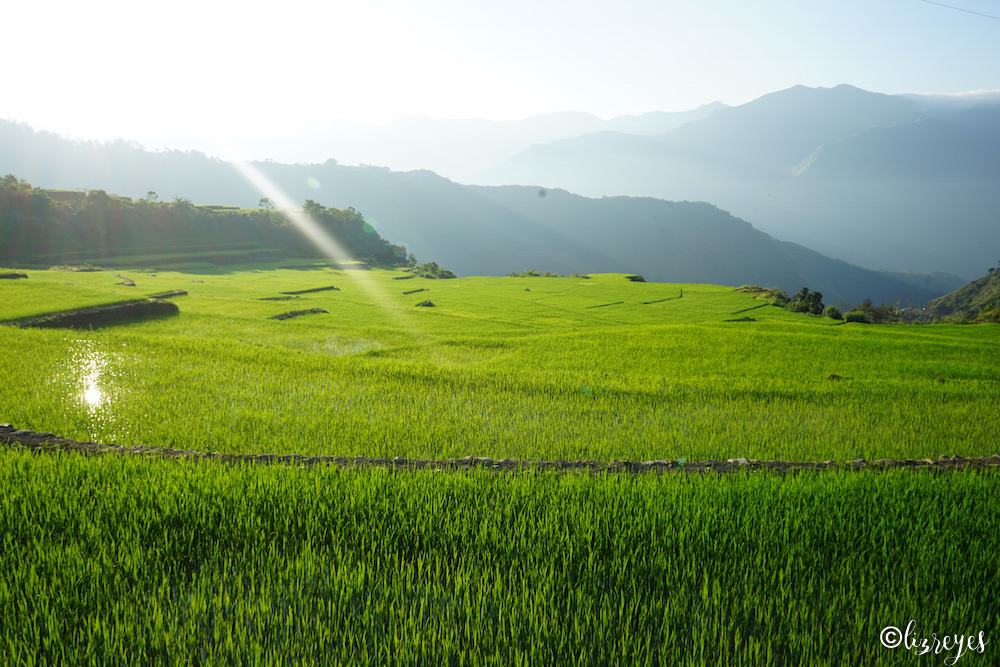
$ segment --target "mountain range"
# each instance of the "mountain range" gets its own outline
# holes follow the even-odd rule
[[[507,162],[482,173],[474,181],[486,185],[518,184],[560,188],[591,197],[622,195],[711,202],[771,234],[862,266],[903,271],[945,271],[968,277],[982,274],[1000,243],[1000,101],[996,96],[950,104],[919,96],[889,96],[842,85],[831,89],[796,87],[765,96],[743,105],[718,109],[709,115],[653,137],[604,131],[532,146]]]
[[[718,104],[681,114],[654,113],[605,121],[585,114],[552,114],[509,123],[408,118],[390,125],[382,136],[423,137],[412,158],[433,154],[468,171],[537,138],[544,140],[474,179],[495,185],[463,185],[426,169],[398,171],[368,165],[346,166],[336,159],[288,164],[269,160],[247,163],[295,203],[311,199],[327,206],[359,209],[385,238],[463,275],[499,275],[531,269],[561,272],[636,272],[651,280],[777,286],[792,292],[804,286],[824,292],[829,301],[902,301],[920,304],[965,285],[959,275],[980,275],[1000,240],[996,217],[998,161],[997,104],[934,104],[921,97],[887,96],[842,85],[832,89],[795,87],[734,108]],[[99,189],[140,199],[150,190],[203,203],[253,207],[264,194],[239,164],[189,150],[146,150],[136,142],[122,139],[105,143],[76,141],[14,122],[0,120],[0,173],[13,173],[42,188]]]
[[[469,182],[478,174],[510,159],[533,145],[601,131],[614,131],[637,135],[658,135],[691,121],[706,117],[726,105],[716,102],[689,111],[673,112],[656,111],[638,115],[620,116],[607,120],[583,112],[564,112],[535,115],[521,120],[495,121],[480,119],[435,119],[422,115],[402,117],[382,127],[344,120],[322,120],[289,127],[276,127],[263,132],[216,137],[179,134],[150,129],[128,138],[141,145],[179,150],[193,150],[220,158],[291,163],[322,163],[334,157],[340,164],[385,166],[398,171],[427,169],[458,182]]]
[[[533,269],[564,273],[628,272],[642,274],[647,280],[741,285],[751,283],[793,291],[805,286],[823,292],[828,301],[900,300],[919,304],[960,287],[965,281],[944,273],[912,274],[873,271],[831,259],[798,245],[779,241],[713,205],[701,202],[672,202],[649,198],[615,197],[592,199],[562,191],[520,186],[493,187],[461,185],[427,170],[397,172],[378,167],[349,167],[330,160],[322,164],[251,163],[250,167],[292,201],[312,199],[326,206],[359,210],[384,239],[404,245],[422,261],[433,260],[460,275],[501,275]],[[42,188],[98,189],[139,199],[154,191],[164,198],[181,197],[199,203],[255,207],[263,193],[240,165],[194,152],[170,151],[152,152],[124,141],[105,144],[75,142],[17,124],[0,122],[0,173],[10,172]]]

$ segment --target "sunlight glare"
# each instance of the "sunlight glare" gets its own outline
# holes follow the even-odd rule
[[[123,383],[119,373],[125,358],[105,342],[90,340],[74,340],[69,350],[70,357],[66,370],[66,378],[69,384],[71,401],[85,408],[85,421],[88,437],[96,442],[114,442],[125,438],[125,422],[121,419],[120,402],[128,393],[127,383]]]
[[[105,395],[99,384],[106,361],[98,351],[88,349],[82,356],[78,363],[83,390],[82,392],[83,400],[87,407],[92,409],[100,407],[105,400]]]
[[[84,392],[84,400],[90,407],[96,407],[100,405],[104,398],[103,392],[95,385],[88,385]]]
[[[209,136],[219,151],[261,195],[270,199],[285,217],[295,225],[328,258],[335,261],[354,260],[351,254],[344,248],[315,221],[296,205],[282,189],[264,174],[252,163],[243,160],[241,156],[219,136]],[[393,299],[362,271],[344,271],[345,279],[352,280],[373,299],[373,304],[383,307],[400,325],[417,332],[399,306]],[[374,231],[375,227],[366,221],[365,229]]]

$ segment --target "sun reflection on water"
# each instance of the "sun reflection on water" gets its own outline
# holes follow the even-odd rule
[[[117,397],[120,392],[116,381],[118,377],[116,361],[120,360],[120,355],[112,352],[109,345],[95,341],[77,340],[70,350],[70,359],[68,369],[71,397],[86,409],[86,427],[89,437],[98,441],[113,438],[112,430],[116,427],[117,417],[113,398]]]
[[[103,400],[104,396],[102,391],[97,386],[88,386],[84,392],[84,401],[90,406],[97,407]]]
[[[101,353],[91,350],[78,364],[81,380],[83,401],[90,408],[98,408],[105,400],[105,395],[100,386],[102,372],[107,364],[105,357]]]

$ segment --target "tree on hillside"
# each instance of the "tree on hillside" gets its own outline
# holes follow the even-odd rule
[[[56,214],[52,200],[42,191],[34,188],[24,180],[8,174],[0,182],[0,253],[10,257],[25,253],[44,252],[54,240],[50,233]]]
[[[268,220],[270,220],[272,216],[272,212],[275,207],[273,200],[268,197],[262,197],[259,201],[259,206],[265,209]]]
[[[804,287],[792,297],[791,309],[795,312],[803,312],[816,315],[819,315],[823,313],[822,293],[818,292],[812,292],[806,287]]]
[[[340,243],[344,245],[357,257],[372,257],[379,263],[390,265],[405,264],[401,257],[398,257],[391,244],[380,236],[372,225],[366,222],[361,213],[350,207],[344,210],[326,207],[312,200],[306,200],[303,206],[303,212],[311,218]],[[401,246],[403,254],[406,249]]]

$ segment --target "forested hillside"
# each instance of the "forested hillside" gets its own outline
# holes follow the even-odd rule
[[[114,255],[155,253],[183,248],[206,250],[239,246],[241,250],[317,257],[317,249],[286,217],[267,208],[247,209],[218,206],[196,206],[182,197],[168,203],[157,201],[158,196],[150,190],[145,198],[134,201],[127,197],[109,195],[104,190],[91,190],[85,193],[42,190],[13,175],[8,175],[0,180],[0,261],[22,265],[47,265],[94,260]],[[389,264],[405,261],[408,252],[401,246],[394,246],[377,234],[356,211],[328,208],[307,199],[304,209],[345,251],[345,259],[370,257],[379,262]]]
[[[951,315],[968,318],[977,317],[982,321],[1000,321],[1000,267],[991,267],[986,275],[975,280],[955,291],[937,299],[932,300],[927,307],[929,313],[940,316],[947,316]]]

